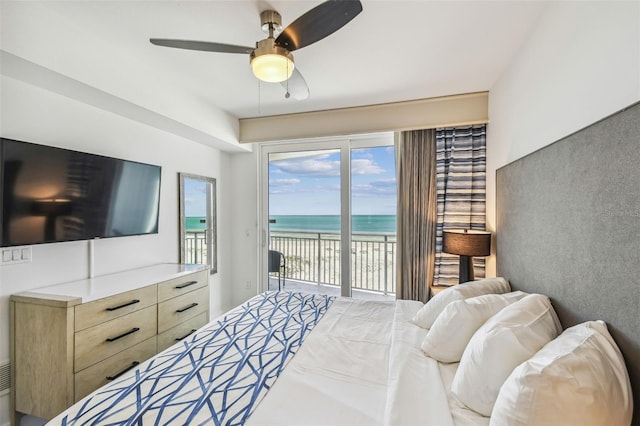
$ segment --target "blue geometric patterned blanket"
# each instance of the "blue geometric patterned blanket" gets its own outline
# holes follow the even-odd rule
[[[59,425],[196,425],[203,424],[226,425],[240,425],[245,422],[312,329],[326,312],[334,299],[328,296],[282,292],[268,292],[257,296],[187,338],[177,345],[141,364],[122,378],[102,388],[80,401],[49,423]]]

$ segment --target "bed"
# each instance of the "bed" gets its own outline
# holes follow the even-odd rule
[[[470,396],[456,393],[455,388],[469,348],[480,331],[495,318],[511,308],[512,313],[530,310],[521,302],[538,297],[551,306],[544,296],[511,291],[507,280],[492,278],[483,281],[461,285],[444,292],[427,304],[411,301],[379,302],[288,292],[268,292],[258,295],[202,328],[184,340],[143,363],[121,378],[89,395],[52,420],[50,425],[120,424],[285,425],[488,425],[495,419],[466,401],[486,394],[485,390]],[[456,342],[474,322],[478,324],[468,330],[463,354],[452,362],[441,362],[442,356],[425,349],[425,342],[430,341],[442,349],[452,328],[457,329]],[[626,411],[627,420],[616,418],[606,424],[628,424],[631,418],[629,385],[622,395],[616,395],[612,411]],[[466,313],[457,319],[459,328],[450,319],[441,320],[463,306],[481,306],[482,321],[476,321]],[[500,302],[493,316],[487,313],[486,301]],[[546,341],[558,335],[562,329],[553,314],[550,318],[556,330]],[[464,384],[478,390],[485,379],[476,377],[476,385]],[[430,315],[435,319],[424,329],[424,315]],[[535,328],[526,317],[522,330]],[[489,380],[494,376],[495,367],[487,367]],[[504,349],[506,340],[494,343]],[[498,357],[502,365],[510,357]]]
[[[637,272],[640,249],[640,151],[637,144],[640,139],[640,105],[635,105],[497,171],[497,228],[498,272],[510,284],[508,288],[501,282],[488,283],[502,287],[486,292],[461,285],[440,293],[426,305],[414,301],[371,302],[285,292],[266,292],[217,319],[183,341],[142,364],[117,381],[89,395],[51,421],[52,425],[106,424],[387,425],[444,425],[558,423],[550,419],[568,418],[567,423],[579,423],[578,417],[553,417],[595,410],[590,424],[640,424],[638,408],[640,390],[640,285]],[[461,380],[482,373],[485,368],[470,368],[475,348],[497,329],[530,308],[519,309],[524,300],[549,312],[547,326],[527,337],[526,342],[544,332],[552,336],[508,369],[498,386],[488,377],[486,386],[499,387],[491,405],[482,401],[472,410],[466,402],[484,397],[484,384],[465,388]],[[557,395],[552,388],[538,394],[544,403],[538,411],[551,416],[530,422],[521,414],[537,404],[512,400],[518,386],[558,359],[569,359],[570,382],[605,377],[593,386],[591,394],[563,390]],[[447,337],[441,330],[455,330],[450,340],[460,344],[453,359],[432,336],[441,321],[478,304],[480,298],[482,316],[441,329],[440,340]],[[494,362],[486,370],[502,368],[516,351],[504,343],[488,358]],[[578,352],[574,358],[556,355],[574,343],[569,353],[590,341],[589,352]],[[484,303],[508,304],[489,315]],[[218,366],[201,361],[206,358],[218,359]],[[475,322],[483,324],[468,331],[464,326]],[[526,334],[536,327],[521,327]]]
[[[183,341],[144,363],[118,381],[93,393],[51,421],[50,424],[72,425],[77,424],[169,424],[245,424],[249,425],[324,424],[340,425],[367,424],[453,424],[447,402],[446,386],[441,381],[428,380],[429,375],[440,375],[438,362],[426,362],[419,346],[427,332],[409,321],[424,304],[415,301],[376,302],[288,292],[265,292],[215,320]],[[416,402],[415,394],[432,394],[427,407]]]

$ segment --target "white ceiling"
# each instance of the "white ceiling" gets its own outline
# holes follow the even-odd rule
[[[285,25],[321,2],[317,1],[40,1],[6,1],[2,0],[2,49],[82,82],[150,109],[168,110],[167,104],[180,103],[174,108],[199,106],[221,109],[238,118],[281,114],[374,104],[488,90],[499,77],[535,25],[545,3],[528,1],[363,1],[363,12],[339,31],[315,44],[294,52],[295,62],[310,87],[311,97],[303,102],[284,98],[284,91],[279,84],[258,83],[250,71],[248,55],[209,53],[157,47],[147,42],[150,37],[193,39],[251,46],[264,36],[259,25],[259,11],[272,8],[280,12]]]

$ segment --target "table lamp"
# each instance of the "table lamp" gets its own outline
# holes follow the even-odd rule
[[[490,253],[491,237],[491,233],[486,231],[458,229],[443,230],[443,252],[452,254],[456,254],[460,256],[459,265],[459,283],[461,283],[474,280],[473,260],[472,256],[488,256]]]

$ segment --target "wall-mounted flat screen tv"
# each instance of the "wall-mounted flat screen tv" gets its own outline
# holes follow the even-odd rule
[[[158,233],[161,167],[152,165],[8,139],[0,138],[0,192],[2,208],[0,238],[2,247]]]

